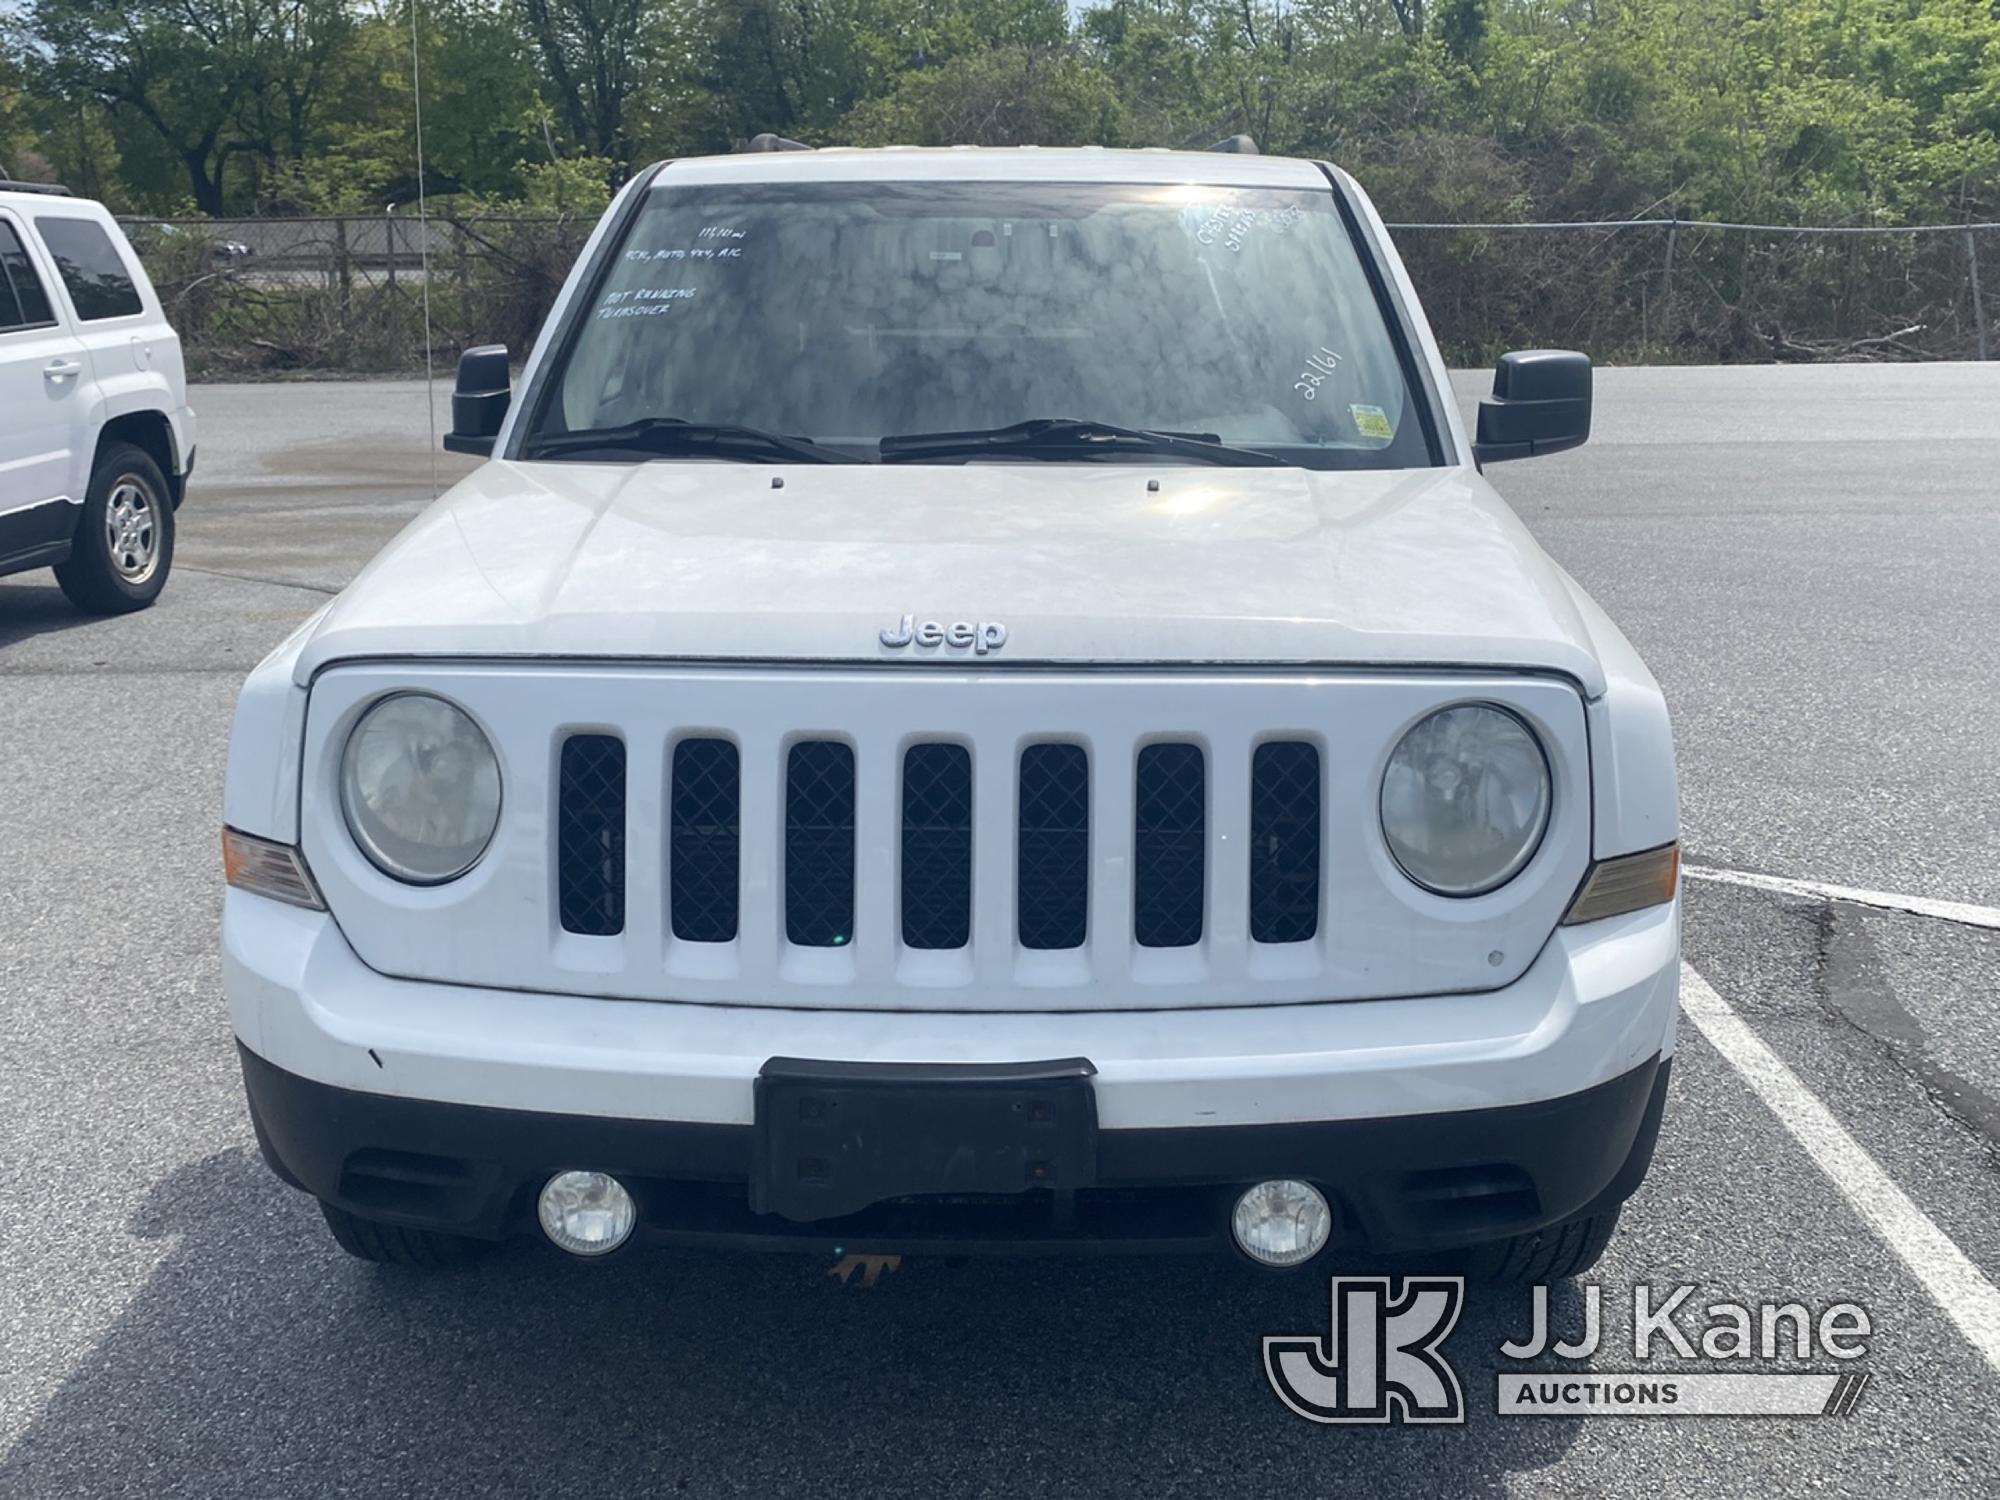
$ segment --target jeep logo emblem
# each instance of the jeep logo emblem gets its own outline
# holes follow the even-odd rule
[[[1008,632],[1003,623],[954,621],[948,625],[934,620],[918,621],[912,614],[905,614],[896,626],[883,630],[878,634],[882,645],[894,649],[914,646],[931,649],[949,647],[958,650],[970,649],[980,656],[998,650],[1005,644]]]

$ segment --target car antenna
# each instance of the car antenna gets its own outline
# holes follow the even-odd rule
[[[434,501],[439,494],[438,459],[439,442],[436,427],[430,267],[430,241],[427,212],[426,165],[423,138],[420,51],[419,44],[419,0],[410,0],[412,79],[417,180],[421,298],[424,333],[425,392],[430,463],[431,497]]]
[[[1233,154],[1261,155],[1257,142],[1250,135],[1240,133],[1228,137],[1205,148],[1210,152]]]

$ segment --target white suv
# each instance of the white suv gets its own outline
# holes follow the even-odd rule
[[[64,594],[86,611],[113,613],[141,609],[158,597],[172,564],[175,519],[194,460],[194,419],[187,405],[181,346],[138,259],[112,216],[99,204],[73,198],[60,189],[0,181],[0,575],[52,565]]]
[[[905,1250],[1222,1248],[1280,1268],[1319,1256],[1454,1251],[1478,1274],[1543,1279],[1589,1266],[1650,1162],[1676,1037],[1678,793],[1663,698],[1630,645],[1486,485],[1480,464],[1575,445],[1588,434],[1591,372],[1580,354],[1509,354],[1469,433],[1409,282],[1367,197],[1334,167],[1231,152],[777,150],[654,167],[626,189],[590,240],[513,392],[503,349],[462,361],[450,446],[492,455],[252,673],[237,708],[225,797],[225,981],[259,1142],[276,1173],[318,1198],[340,1245],[363,1257],[429,1264],[518,1232],[593,1256],[640,1238],[688,1244]]]

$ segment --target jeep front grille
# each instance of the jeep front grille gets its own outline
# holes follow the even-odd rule
[[[1590,865],[1589,738],[1581,695],[1556,678],[1486,672],[1005,670],[565,663],[354,663],[324,672],[310,694],[303,765],[336,765],[351,717],[383,693],[422,689],[461,703],[492,737],[504,774],[501,821],[485,858],[462,879],[416,892],[382,875],[356,851],[328,776],[309,775],[300,788],[301,845],[346,938],[369,966],[394,978],[555,994],[707,1005],[985,1013],[1258,1006],[1494,991],[1513,983],[1544,949]],[[1379,814],[1383,758],[1405,728],[1441,704],[1501,702],[1534,725],[1549,754],[1556,790],[1542,851],[1503,892],[1455,903],[1414,888],[1383,847]],[[723,1024],[693,1011],[673,1025]]]
[[[787,940],[803,947],[843,947],[852,941],[854,931],[856,794],[854,754],[849,744],[827,740],[806,740],[793,745],[788,758],[784,880]]]
[[[624,929],[626,810],[626,746],[616,737],[600,734],[578,734],[565,739],[561,752],[559,815],[555,837],[559,916],[563,930],[590,936],[613,936]]]
[[[1139,946],[1155,948],[1186,947],[1201,941],[1204,904],[1206,778],[1201,747],[1185,743],[1160,743],[1142,748],[1137,759],[1135,825],[1133,849],[1135,902],[1134,937]]]
[[[913,746],[904,754],[901,838],[901,914],[904,945],[916,950],[950,950],[964,947],[970,941],[973,804],[970,752],[962,744],[926,743]]]
[[[1179,948],[1201,942],[1208,904],[1208,788],[1204,750],[1191,742],[1160,742],[1138,750],[1132,787],[1132,939],[1141,948]],[[899,797],[899,919],[902,945],[913,950],[956,950],[972,940],[974,757],[962,743],[926,742],[910,746],[902,757]],[[1050,951],[1083,947],[1089,928],[1091,792],[1089,754],[1075,743],[1039,743],[1020,753],[1015,834],[1018,938],[1024,949]],[[843,948],[855,938],[856,766],[853,747],[837,740],[795,742],[787,756],[783,880],[786,940],[800,947]],[[667,885],[671,932],[684,943],[728,943],[737,936],[740,910],[740,777],[738,748],[726,739],[690,738],[676,744],[671,760]],[[1307,741],[1271,741],[1258,746],[1252,762],[1248,909],[1252,940],[1269,944],[1307,941],[1318,931],[1321,853],[1319,751]],[[563,745],[556,854],[562,928],[592,937],[617,935],[625,925],[626,750],[614,736],[572,735]]]
[[[1017,836],[1018,929],[1021,946],[1033,950],[1064,950],[1082,946],[1087,932],[1089,875],[1089,772],[1087,752],[1076,744],[1040,744],[1027,747],[1020,758]]]
[[[1321,772],[1318,747],[1307,742],[1285,741],[1260,744],[1252,759],[1250,826],[1250,934],[1260,944],[1309,941],[1317,933],[1320,898]]]
[[[681,740],[674,749],[670,797],[669,890],[672,931],[677,940],[720,944],[735,939],[739,922],[740,810],[739,755],[735,743],[712,737]]]

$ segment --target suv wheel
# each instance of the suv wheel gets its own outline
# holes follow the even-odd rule
[[[171,565],[174,543],[174,513],[166,480],[154,460],[138,446],[111,442],[97,456],[69,559],[53,569],[59,585],[75,606],[93,613],[124,613],[148,607],[164,587]]]
[[[460,1264],[475,1257],[485,1246],[481,1241],[441,1232],[387,1224],[354,1215],[322,1200],[319,1205],[328,1227],[339,1246],[350,1255],[365,1261],[422,1269],[435,1269]]]
[[[1577,1217],[1533,1233],[1474,1247],[1466,1253],[1465,1270],[1470,1279],[1491,1283],[1521,1285],[1552,1282],[1579,1276],[1596,1264],[1614,1234],[1621,1209],[1617,1206]]]

